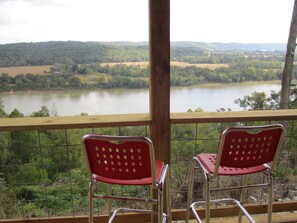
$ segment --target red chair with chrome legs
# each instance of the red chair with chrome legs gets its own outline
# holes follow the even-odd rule
[[[268,200],[268,218],[267,222],[271,223],[272,217],[273,170],[282,144],[285,128],[279,124],[273,124],[262,126],[240,126],[227,128],[221,135],[217,154],[211,154],[203,153],[194,157],[190,168],[190,175],[188,197],[186,216],[186,223],[188,223],[191,210],[199,223],[202,222],[196,210],[197,206],[202,205],[206,205],[205,210],[205,216],[206,222],[210,222],[210,210],[211,204],[223,202],[225,203],[230,202],[235,204],[240,208],[239,217],[239,223],[244,213],[250,222],[256,222],[246,210],[243,205],[243,200],[247,188],[265,187],[269,187]],[[205,176],[206,186],[206,201],[192,202],[195,171],[200,168]],[[243,185],[225,188],[210,188],[210,184],[214,179],[218,180],[220,176],[244,176]],[[223,190],[232,190],[237,189],[242,190],[241,200],[231,198],[212,200],[210,198],[211,192]],[[268,174],[268,182],[253,184],[247,181],[247,175],[254,174],[264,172]]]
[[[147,209],[119,208],[114,210],[110,217],[108,222],[111,223],[116,216],[117,213],[130,212],[139,212],[149,214],[154,214],[158,215],[158,223],[164,222],[170,218],[169,181],[169,166],[160,160],[155,160],[154,152],[154,148],[151,140],[145,137],[137,136],[108,136],[93,134],[87,134],[82,139],[82,143],[85,153],[86,161],[87,159],[90,180],[89,185],[89,223],[93,223],[93,199],[121,200],[139,202],[147,202],[158,207],[156,208]],[[110,193],[102,195],[96,194],[94,192],[94,183],[103,183],[108,185],[141,186],[149,186],[153,189],[157,189],[158,193],[157,198],[144,198],[128,197],[112,195]],[[164,191],[166,191],[167,213],[163,213],[163,203]]]

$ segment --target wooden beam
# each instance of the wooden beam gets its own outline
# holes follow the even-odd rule
[[[32,117],[18,118],[0,118],[0,131],[42,130],[59,129],[88,128],[110,127],[131,126],[151,126],[151,119],[150,114],[144,113],[142,114],[130,114],[108,115],[73,116],[45,117],[38,117],[30,118]],[[261,121],[272,121],[293,120],[297,120],[297,109],[290,109],[286,110],[274,110],[252,111],[222,112],[195,112],[171,113],[170,124],[202,123],[238,122]]]
[[[34,130],[66,129],[81,128],[119,127],[124,126],[151,126],[151,118],[149,114],[145,113],[141,114],[129,114],[107,115],[74,116],[43,117],[8,118],[0,118],[0,131],[11,131]],[[274,110],[252,111],[222,112],[195,112],[171,113],[170,124],[203,123],[237,122],[262,121],[272,121],[293,120],[297,120],[297,109],[290,109],[286,110]]]
[[[223,112],[195,112],[173,113],[171,115],[171,124],[199,123],[210,123],[231,122],[239,122],[262,121],[270,121],[293,120],[297,119],[297,109],[287,109],[285,110],[269,110],[247,111]]]
[[[214,218],[218,218],[231,217],[238,216],[239,210],[240,209],[236,206],[232,205],[228,205],[226,206],[214,208],[211,209],[211,217]],[[297,202],[295,201],[289,201],[287,202],[275,202],[273,205],[273,215],[277,213],[293,212],[297,210]],[[247,211],[252,215],[267,214],[267,204],[248,204],[244,205]],[[177,210],[173,210],[172,213],[172,219],[177,221],[180,220],[184,220],[185,218],[185,209],[179,209]],[[203,219],[205,216],[205,209],[200,207],[197,211],[198,215]],[[194,219],[194,215],[191,214],[191,219]]]
[[[44,117],[14,118],[0,118],[0,131],[10,131],[33,130],[39,130],[62,129],[85,128],[113,127],[126,126],[140,126],[145,125],[149,126],[151,123],[150,119],[149,114],[126,114],[122,115],[101,115],[79,116]]]
[[[152,124],[151,127],[151,137],[155,147],[156,153],[156,158],[162,160],[167,163],[170,163],[170,86],[170,0],[149,0],[149,41],[150,63],[150,112]]]
[[[13,219],[1,219],[0,223],[88,223],[88,216],[69,216],[67,217],[61,217],[39,218]],[[273,217],[281,215],[285,218],[291,214],[287,212],[295,212],[297,209],[297,201],[288,201],[286,202],[278,202],[274,203],[273,208]],[[142,223],[150,221],[150,215],[135,213],[137,214],[128,213],[124,215],[118,215],[115,219],[114,223]],[[211,212],[212,217],[217,218],[222,218],[238,216],[238,208],[235,206],[228,206],[213,208]],[[267,205],[263,204],[250,204],[245,206],[249,213],[255,215],[261,215],[267,213]],[[172,210],[172,217],[174,221],[185,220],[185,209],[179,209],[175,210]],[[108,222],[108,215],[104,215],[100,216],[94,216],[94,223],[104,222]],[[197,209],[200,216],[204,219],[204,209]],[[297,214],[295,213],[295,223],[297,220]],[[284,222],[292,222],[290,221],[281,221]],[[191,216],[192,220],[195,217]]]

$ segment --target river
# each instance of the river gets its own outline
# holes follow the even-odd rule
[[[27,116],[31,114],[35,111],[39,111],[42,106],[47,106],[52,114],[56,113],[60,116],[78,115],[82,113],[86,113],[90,115],[99,114],[116,114],[139,113],[147,113],[149,110],[149,94],[148,89],[109,89],[107,90],[99,89],[97,90],[85,90],[61,92],[37,92],[33,91],[19,92],[0,93],[0,99],[3,103],[5,112],[9,113],[16,108],[22,113]],[[233,111],[243,110],[238,105],[234,103],[234,100],[250,94],[254,92],[264,92],[268,94],[273,90],[280,91],[280,82],[262,82],[260,83],[222,84],[209,84],[186,87],[172,88],[170,96],[171,104],[170,112],[185,112],[189,109],[193,110],[200,108],[206,111],[215,111],[220,108],[229,108]]]

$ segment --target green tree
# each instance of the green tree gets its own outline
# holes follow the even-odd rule
[[[80,82],[79,78],[73,76],[69,78],[68,81],[70,86],[73,87],[79,88],[81,86],[81,82]]]
[[[18,182],[22,184],[30,182],[30,184],[32,184],[45,183],[49,181],[48,178],[47,171],[42,168],[39,167],[41,166],[37,163],[33,161],[29,161],[31,162],[25,164],[21,166],[17,174],[17,176]]]
[[[238,105],[246,110],[260,110],[275,109],[275,104],[272,104],[268,102],[270,101],[269,97],[267,97],[266,93],[262,92],[254,92],[249,96],[244,96],[243,99],[241,99],[239,98],[235,100],[235,104],[240,104]]]
[[[47,106],[41,106],[41,109],[38,111],[32,113],[31,116],[32,117],[49,117],[50,115],[49,108],[48,110]]]
[[[10,113],[9,118],[20,118],[24,117],[24,114],[23,114],[16,109],[15,109]]]
[[[4,112],[4,108],[3,101],[0,100],[0,118],[4,118],[8,116],[7,115],[5,111]]]

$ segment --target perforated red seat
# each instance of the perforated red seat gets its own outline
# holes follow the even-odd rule
[[[112,222],[118,212],[139,212],[157,214],[158,216],[158,222],[162,222],[166,219],[170,219],[169,180],[168,170],[169,166],[160,160],[155,160],[153,144],[150,139],[140,136],[106,136],[94,134],[88,134],[83,137],[82,142],[88,166],[90,180],[89,189],[89,223],[93,223],[93,198],[116,200],[135,201],[148,202],[158,206],[157,212],[152,209],[149,210],[125,208],[119,208],[114,211],[108,222]],[[104,183],[109,185],[142,186],[149,186],[158,191],[158,197],[155,199],[124,197],[94,194],[94,190],[93,188],[95,183]],[[163,193],[165,184],[166,186],[166,199],[168,212],[165,214],[163,211]]]
[[[219,166],[218,173],[218,175],[226,175],[224,176],[233,175],[242,175],[260,172],[265,170],[268,168],[264,166],[266,165],[261,164],[263,165],[258,165],[256,166],[243,168],[237,167]],[[197,158],[206,169],[209,174],[214,174],[215,172],[215,164],[217,155],[215,154],[201,154],[197,155]]]
[[[272,219],[272,201],[273,171],[276,160],[283,141],[284,131],[284,127],[279,124],[272,124],[274,125],[256,126],[238,126],[227,128],[221,135],[217,154],[202,153],[195,156],[191,165],[188,200],[187,206],[186,221],[187,223],[189,221],[190,211],[192,211],[197,221],[202,222],[196,211],[196,205],[206,204],[206,222],[210,222],[210,204],[229,201],[234,203],[239,206],[240,210],[239,217],[239,223],[243,212],[251,222],[255,222],[243,206],[243,200],[245,193],[245,189],[253,187],[269,187],[268,210],[268,222],[271,223]],[[245,176],[252,174],[263,172],[264,170],[269,175],[267,183],[259,184],[253,184],[251,183],[243,185],[226,188],[216,188],[211,190],[209,185],[213,178],[218,180],[219,176]],[[204,174],[206,182],[206,201],[200,201],[192,202],[194,178],[194,171],[200,167]],[[210,200],[210,195],[211,191],[227,190],[225,189],[242,189],[242,195],[240,201],[231,198],[215,200]]]

